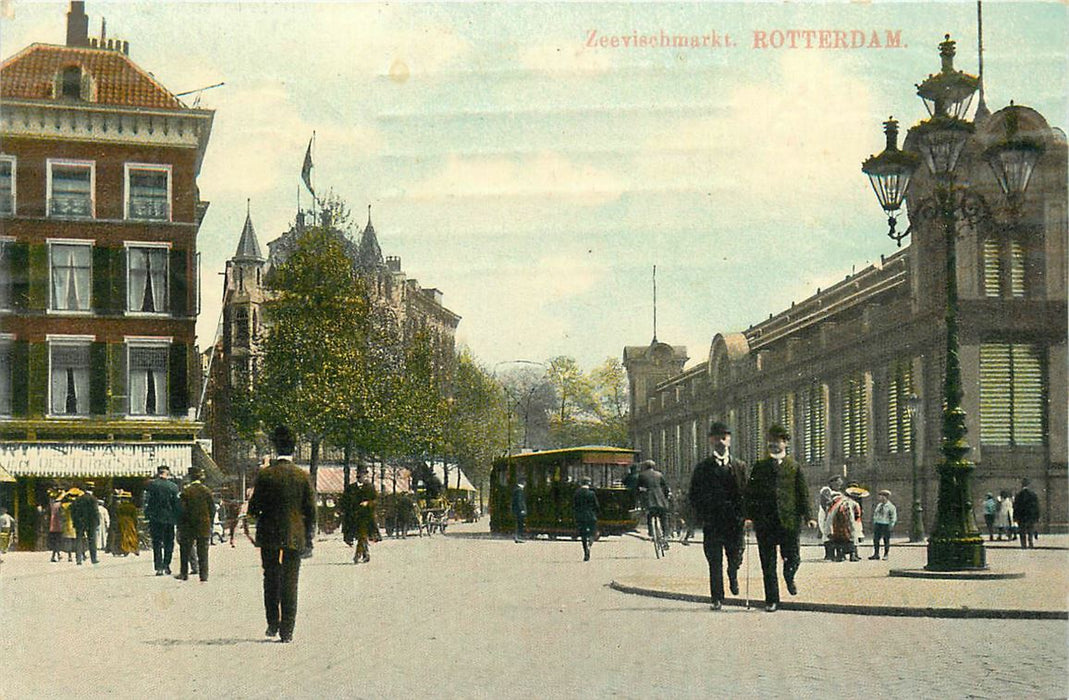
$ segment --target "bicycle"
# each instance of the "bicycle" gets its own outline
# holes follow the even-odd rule
[[[662,528],[661,520],[659,515],[653,514],[650,520],[652,535],[652,539],[655,551],[656,558],[659,559],[666,555],[668,548],[668,544]]]

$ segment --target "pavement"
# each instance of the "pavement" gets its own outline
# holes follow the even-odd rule
[[[1034,549],[1022,549],[1018,542],[985,541],[988,569],[983,577],[916,578],[926,564],[926,545],[893,538],[888,560],[868,560],[872,553],[871,544],[862,543],[860,562],[826,562],[823,547],[811,538],[803,538],[802,563],[796,578],[798,596],[788,596],[780,576],[781,611],[807,611],[865,615],[956,618],[1069,619],[1069,535],[1042,535]],[[620,592],[699,603],[711,603],[708,576],[703,567],[695,568],[692,554],[681,558],[679,551],[702,550],[700,535],[685,548],[677,539],[662,562],[663,571],[635,573],[622,570],[610,585]],[[739,572],[740,596],[728,595],[723,605],[764,608],[760,563],[754,537],[750,533],[742,567]],[[632,537],[648,538],[632,533]]]

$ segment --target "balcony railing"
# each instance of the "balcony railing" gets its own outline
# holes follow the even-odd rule
[[[166,200],[153,198],[131,198],[129,202],[129,218],[143,220],[164,221],[169,220],[169,204]]]
[[[76,218],[91,218],[93,214],[92,201],[91,197],[84,195],[65,195],[52,197],[49,204],[49,216]]]

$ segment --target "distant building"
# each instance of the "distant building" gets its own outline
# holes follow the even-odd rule
[[[751,463],[764,454],[764,431],[772,422],[783,424],[793,435],[790,450],[805,465],[813,494],[832,474],[844,474],[873,490],[893,490],[902,520],[909,522],[914,431],[906,408],[913,393],[922,401],[917,437],[924,515],[930,528],[936,511],[945,360],[944,285],[944,241],[940,222],[913,215],[934,186],[925,172],[916,174],[910,188],[912,245],[741,332],[717,332],[705,361],[681,372],[686,351],[659,343],[624,349],[624,361],[631,384],[631,432],[635,447],[664,466],[674,487],[687,487],[693,465],[708,454],[707,430],[712,421],[724,421],[734,429],[733,452]],[[961,359],[971,460],[976,464],[972,503],[977,508],[986,491],[1017,490],[1019,477],[1029,476],[1043,500],[1043,518],[1048,528],[1064,527],[1067,509],[1067,248],[1067,152],[1065,132],[1051,127],[1035,110],[1013,106],[977,118],[975,134],[962,153],[959,178],[991,205],[993,217],[973,227],[962,225],[957,241]],[[1045,145],[1016,220],[997,203],[1005,201],[991,171],[980,155],[985,147],[1003,137],[1009,121]]]
[[[227,262],[221,327],[212,364],[206,414],[207,432],[212,439],[214,460],[233,474],[241,473],[256,461],[256,448],[237,440],[233,432],[230,398],[236,392],[245,392],[257,379],[265,331],[264,304],[270,296],[263,283],[269,270],[285,261],[305,228],[307,212],[299,212],[293,226],[280,237],[268,243],[268,254],[264,256],[249,213],[242,230],[234,256]],[[442,294],[438,289],[421,287],[417,280],[407,277],[401,268],[400,257],[383,257],[368,210],[368,220],[357,242],[335,226],[331,230],[368,286],[373,312],[382,322],[394,325],[402,347],[420,333],[426,333],[443,362],[451,362],[455,352],[455,332],[461,318],[442,304]],[[338,455],[323,454],[324,462],[338,459]],[[298,446],[298,461],[303,446]]]
[[[163,463],[182,475],[193,460],[198,425],[192,418],[199,367],[194,343],[198,305],[196,236],[208,203],[201,200],[196,181],[212,127],[213,111],[189,108],[129,58],[129,43],[104,37],[90,39],[83,1],[70,3],[66,45],[32,44],[4,61],[0,71],[0,467],[18,478],[13,503],[19,514],[32,513],[35,505],[47,502],[47,488],[53,480],[94,478],[99,495],[117,486],[140,493],[140,481]],[[19,516],[20,526],[33,520]]]

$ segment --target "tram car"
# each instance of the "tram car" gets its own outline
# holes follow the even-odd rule
[[[582,477],[589,476],[598,498],[600,509],[598,529],[601,535],[619,534],[635,529],[636,521],[631,512],[635,505],[633,492],[622,484],[638,452],[630,449],[595,445],[531,452],[500,457],[492,465],[490,491],[490,530],[499,533],[515,533],[515,522],[511,508],[512,490],[519,479],[525,482],[527,511],[526,530],[529,536],[544,534],[552,538],[560,536],[578,536],[572,510],[573,496]]]

